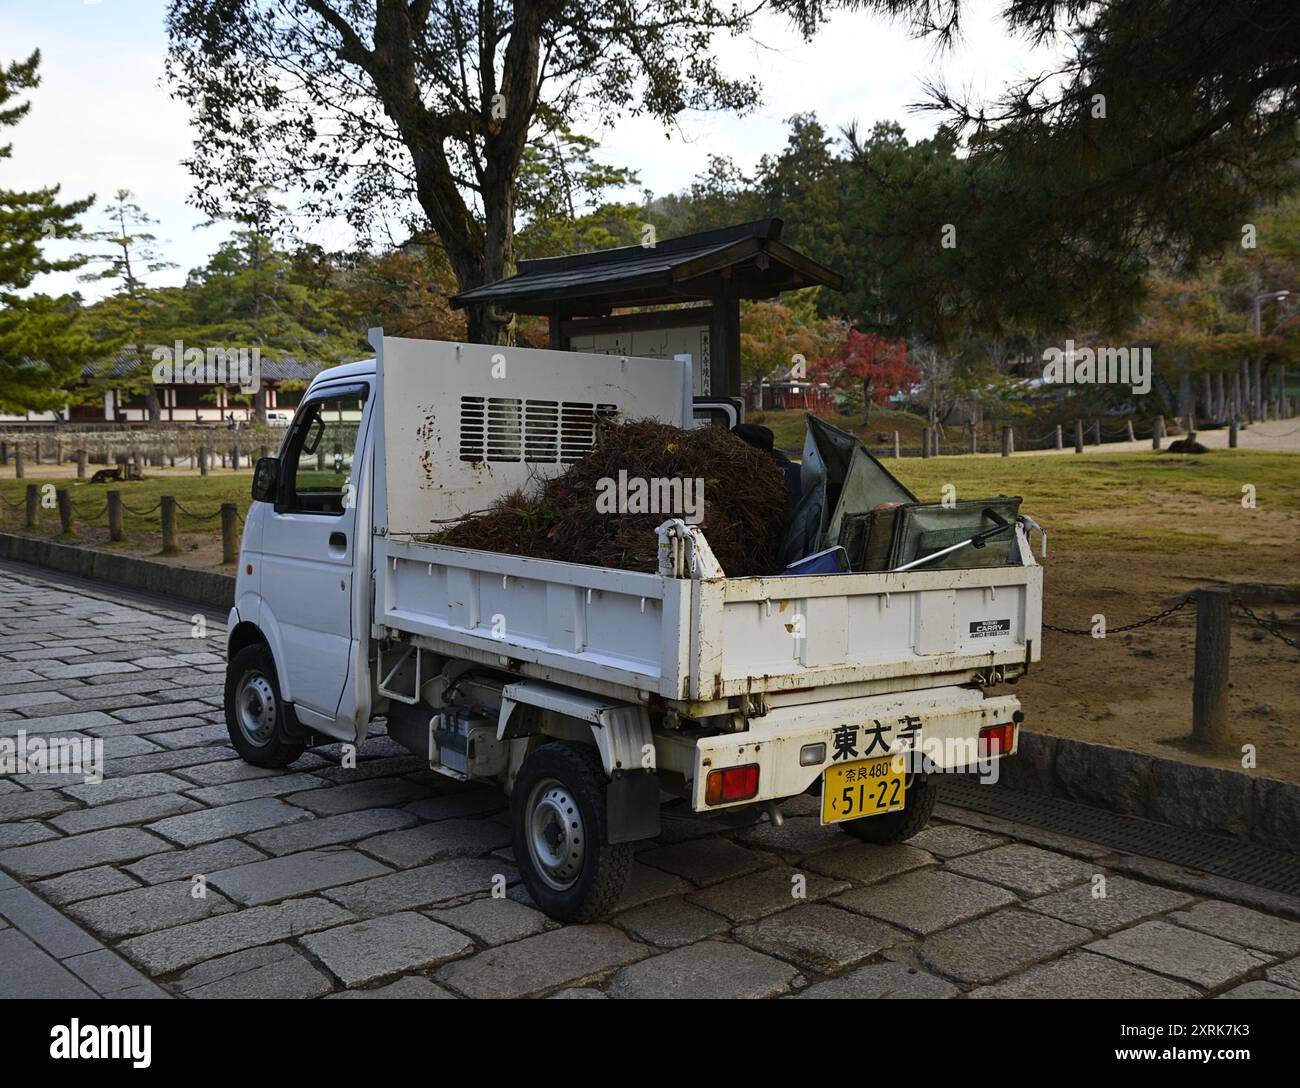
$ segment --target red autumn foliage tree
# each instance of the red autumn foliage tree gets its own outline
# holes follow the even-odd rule
[[[871,332],[865,333],[850,328],[847,336],[834,356],[812,363],[810,376],[813,380],[826,383],[833,389],[855,402],[861,400],[864,424],[868,419],[871,403],[882,404],[892,395],[915,384],[921,378],[918,369],[908,363],[906,342],[902,339],[893,340]]]

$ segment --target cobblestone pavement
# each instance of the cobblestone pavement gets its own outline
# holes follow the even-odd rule
[[[503,799],[496,791],[448,782],[377,732],[362,746],[355,769],[343,768],[339,746],[313,750],[286,772],[269,772],[242,764],[228,744],[222,714],[222,628],[209,620],[205,639],[193,638],[191,615],[0,569],[0,744],[18,738],[102,738],[106,763],[103,783],[46,773],[0,777],[0,996],[369,997],[373,996],[740,997],[1241,996],[1300,997],[1300,921],[1298,901],[1238,894],[1240,886],[941,805],[936,823],[907,845],[874,848],[818,823],[812,797],[788,804],[785,825],[726,829],[700,819],[668,818],[660,841],[644,844],[624,906],[607,924],[561,927],[533,908],[513,869]]]

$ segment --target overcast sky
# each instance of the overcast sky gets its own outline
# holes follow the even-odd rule
[[[219,227],[200,228],[203,217],[187,204],[191,181],[180,161],[191,151],[187,111],[169,97],[164,81],[164,0],[0,0],[0,64],[27,56],[34,47],[42,49],[42,81],[27,119],[4,136],[14,144],[13,158],[0,165],[0,187],[21,190],[60,182],[65,200],[96,193],[101,205],[121,187],[160,222],[154,231],[175,268],[152,277],[155,286],[182,282],[188,269],[201,265],[226,233]],[[953,51],[939,54],[930,42],[912,39],[905,26],[862,14],[842,14],[806,45],[781,20],[763,19],[751,39],[721,41],[719,52],[730,72],[758,74],[764,89],[764,103],[749,116],[686,114],[670,137],[653,121],[627,120],[601,135],[604,160],[639,170],[642,186],[658,194],[680,190],[705,168],[710,153],[729,155],[749,170],[763,153],[778,151],[785,141],[785,119],[796,113],[815,111],[831,131],[855,119],[865,129],[879,120],[897,119],[914,138],[930,134],[938,120],[931,115],[908,112],[907,106],[922,98],[924,81],[940,75],[951,85],[991,96],[1008,80],[1046,67],[1051,58],[1008,36],[997,15],[998,4],[975,0],[966,19],[964,41]],[[301,235],[330,249],[345,248],[352,239],[343,224],[303,224]],[[71,273],[41,277],[35,289],[52,293],[79,289],[88,300],[105,292],[103,284],[83,284]],[[91,230],[105,225],[94,208],[83,220]]]

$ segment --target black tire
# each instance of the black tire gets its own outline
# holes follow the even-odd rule
[[[268,768],[283,768],[297,760],[305,749],[305,744],[288,736],[285,722],[298,726],[293,710],[281,697],[273,655],[265,644],[257,643],[243,648],[228,662],[224,699],[226,723],[231,742],[242,759],[253,765]]]
[[[599,754],[593,746],[551,742],[536,749],[525,760],[515,782],[511,797],[511,825],[515,859],[530,896],[548,916],[562,922],[589,922],[601,919],[617,907],[630,875],[634,854],[632,843],[609,844],[605,795],[608,783]]]
[[[882,845],[899,843],[911,838],[924,829],[930,820],[936,800],[937,788],[928,775],[916,774],[906,789],[904,810],[877,816],[870,816],[844,822],[837,825],[845,832],[863,841]]]

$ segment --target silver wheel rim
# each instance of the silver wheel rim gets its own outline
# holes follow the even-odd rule
[[[236,717],[242,734],[251,745],[261,747],[268,745],[274,738],[277,709],[277,702],[274,688],[268,678],[259,672],[253,671],[243,674],[236,697]]]
[[[581,873],[586,850],[586,836],[580,809],[571,792],[558,780],[549,777],[533,787],[527,805],[527,842],[533,867],[546,885],[555,891],[566,891],[574,885]]]

